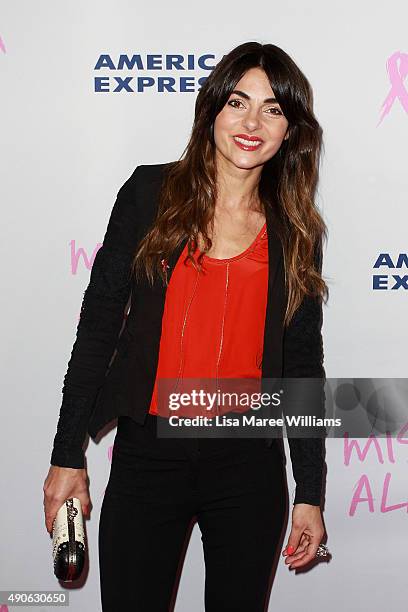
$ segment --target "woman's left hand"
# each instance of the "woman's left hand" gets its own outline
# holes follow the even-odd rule
[[[285,562],[291,569],[303,566],[315,558],[316,552],[325,532],[322,519],[320,506],[303,503],[293,505],[292,518],[292,527],[287,545],[281,554],[286,557]]]

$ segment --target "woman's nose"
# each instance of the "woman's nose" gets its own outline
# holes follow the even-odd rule
[[[244,127],[251,131],[256,129],[260,126],[260,122],[259,117],[256,112],[251,112],[253,113],[249,113],[244,117],[243,124]]]

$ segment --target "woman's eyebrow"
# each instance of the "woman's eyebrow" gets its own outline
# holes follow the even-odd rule
[[[230,93],[233,94],[235,94],[240,96],[246,99],[250,100],[250,96],[244,92],[239,90],[234,90]],[[278,100],[274,97],[269,97],[271,98],[266,98],[264,101],[264,103],[276,103],[277,101]]]

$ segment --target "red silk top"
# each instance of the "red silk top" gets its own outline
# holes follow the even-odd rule
[[[235,379],[230,388],[231,392],[259,391],[259,382],[261,375],[264,327],[266,310],[268,279],[268,242],[265,222],[252,244],[242,253],[231,258],[219,259],[204,255],[202,263],[206,273],[200,273],[195,270],[190,260],[183,262],[188,250],[186,244],[173,271],[167,289],[162,324],[157,371],[149,412],[150,414],[190,416],[203,415],[210,417],[232,411],[242,411],[242,407],[225,405],[204,409],[203,404],[169,409],[169,393],[191,392],[191,389],[202,389],[209,393],[215,393],[217,389],[225,390],[225,383],[220,386],[218,379]],[[196,379],[190,389],[185,379]],[[197,258],[201,251],[197,248],[193,257]],[[158,379],[162,380],[158,395]]]

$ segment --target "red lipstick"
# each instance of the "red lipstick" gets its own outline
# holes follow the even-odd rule
[[[255,136],[250,136],[245,134],[241,134],[233,135],[233,139],[236,145],[242,149],[248,151],[254,151],[258,149],[262,145],[263,141],[261,137]],[[255,144],[248,144],[253,142]]]

